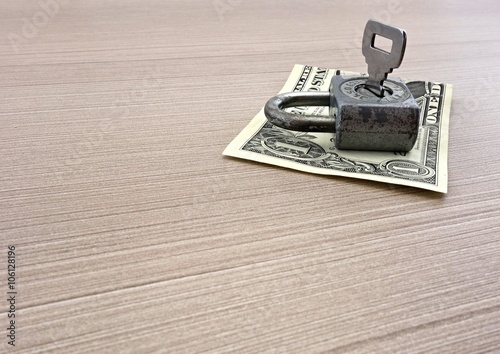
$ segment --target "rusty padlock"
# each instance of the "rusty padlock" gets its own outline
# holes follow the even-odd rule
[[[274,125],[290,130],[313,132],[334,132],[336,149],[392,151],[406,152],[412,149],[417,138],[419,125],[419,107],[407,86],[398,78],[387,79],[387,74],[401,65],[406,45],[406,31],[373,20],[369,20],[365,28],[362,46],[362,52],[368,65],[368,76],[346,77],[337,75],[332,78],[329,92],[294,92],[277,95],[268,101],[264,110],[267,119]],[[298,106],[329,106],[329,116],[301,115],[287,112],[283,109]],[[377,34],[393,41],[390,53],[375,47],[375,38]]]

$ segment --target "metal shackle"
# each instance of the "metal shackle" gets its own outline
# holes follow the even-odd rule
[[[330,106],[331,96],[329,92],[317,91],[319,92],[295,92],[283,93],[273,97],[265,104],[264,112],[269,122],[276,126],[289,130],[315,132],[335,132],[335,121],[333,117],[328,116],[302,115],[287,112],[283,109],[294,107],[303,106]]]

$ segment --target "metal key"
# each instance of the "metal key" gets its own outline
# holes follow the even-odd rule
[[[368,73],[369,77],[366,83],[368,89],[378,96],[383,98],[384,94],[383,82],[387,79],[388,74],[392,72],[394,68],[398,68],[402,62],[406,46],[406,33],[404,30],[381,23],[373,20],[369,20],[366,25],[363,37],[362,46],[362,53],[368,66]],[[392,41],[391,51],[387,52],[379,48],[375,47],[375,39],[377,35],[384,37]]]

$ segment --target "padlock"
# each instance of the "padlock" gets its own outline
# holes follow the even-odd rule
[[[412,149],[417,138],[419,126],[419,106],[404,82],[398,78],[387,79],[387,75],[401,64],[406,46],[406,31],[373,20],[369,20],[366,26],[363,38],[362,51],[368,65],[368,76],[345,77],[338,74],[332,78],[329,92],[295,92],[280,94],[270,99],[265,106],[264,112],[270,123],[285,129],[298,131],[335,133],[335,145],[336,149],[357,150],[391,151],[406,152]],[[283,109],[298,106],[329,106],[329,116],[305,115],[293,114]],[[376,35],[392,40],[391,52],[387,52],[374,46]]]

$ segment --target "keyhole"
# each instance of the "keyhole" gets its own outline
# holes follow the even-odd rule
[[[388,54],[390,54],[392,50],[393,41],[392,40],[385,37],[379,35],[375,35],[373,39],[372,46],[374,48],[384,52]]]
[[[382,98],[382,97],[380,97],[370,89],[370,87],[364,84],[360,84],[355,87],[354,90],[358,93],[364,96]],[[383,97],[386,97],[392,96],[393,92],[392,89],[389,88],[385,86],[384,87]]]

